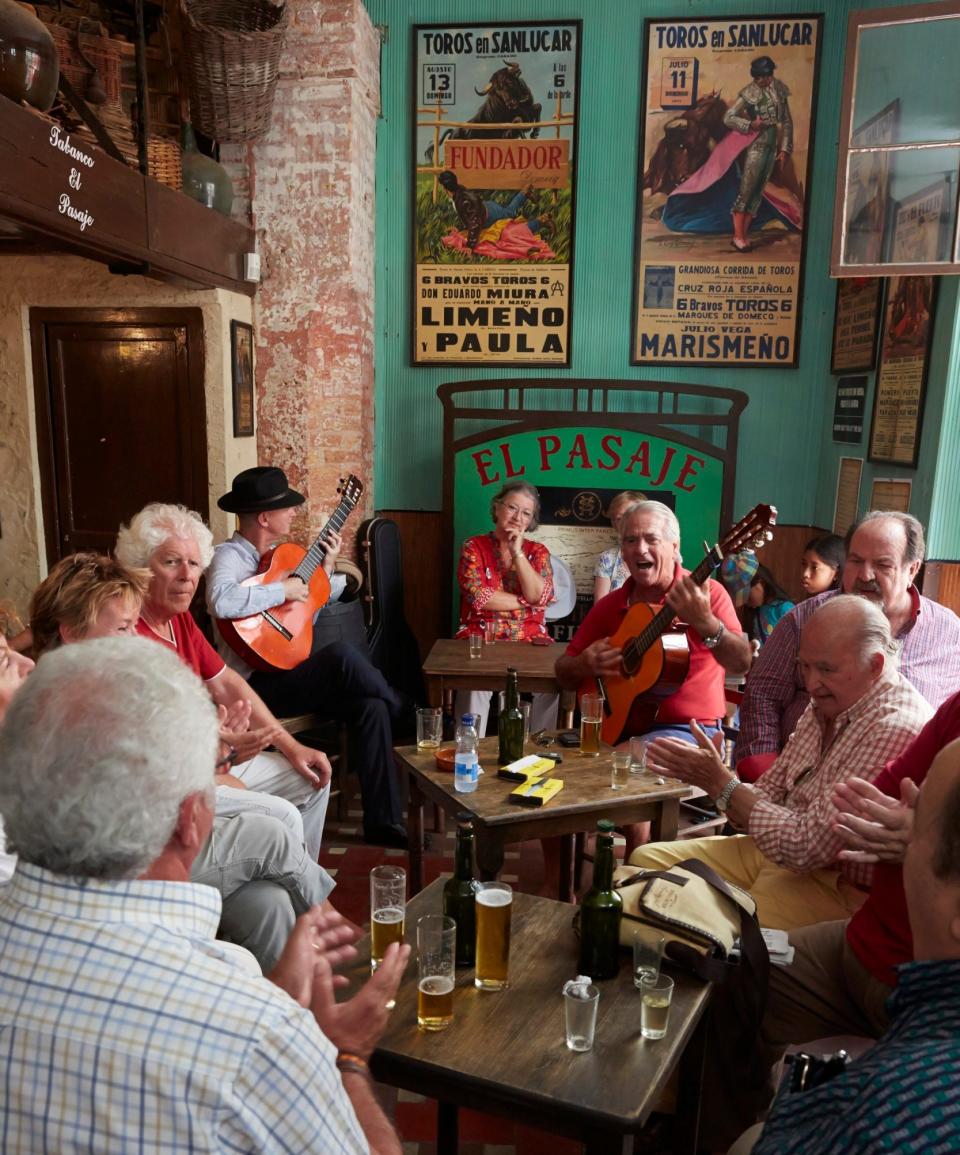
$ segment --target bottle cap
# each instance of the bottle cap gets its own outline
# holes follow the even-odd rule
[[[597,828],[600,833],[607,834],[613,834],[615,830],[615,824],[612,820],[606,819],[602,819],[597,822]]]
[[[517,668],[509,666],[507,668],[507,675],[509,676],[517,674]]]
[[[474,723],[474,715],[469,713],[462,715],[461,719],[461,723],[466,726],[472,726]]]
[[[575,979],[569,980],[565,983],[562,989],[562,994],[571,996],[576,998],[585,999],[589,998],[589,989],[592,983],[591,977],[584,975],[578,975]]]
[[[456,813],[455,817],[458,824],[463,825],[472,825],[474,818],[474,814],[471,812],[463,810]]]

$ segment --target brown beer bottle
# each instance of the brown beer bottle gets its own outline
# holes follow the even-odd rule
[[[614,823],[608,820],[599,820],[596,841],[592,886],[581,902],[580,917],[580,948],[578,972],[599,980],[615,977],[619,971],[619,939],[622,910],[622,897],[613,888],[614,857],[613,848]]]
[[[443,913],[456,922],[456,936],[455,959],[457,966],[470,967],[475,965],[476,916],[475,911],[475,891],[477,879],[474,861],[474,832],[471,812],[463,811],[456,815],[458,824],[454,873],[443,887]]]
[[[499,742],[499,765],[503,766],[523,758],[524,723],[523,714],[520,710],[517,669],[508,666],[506,688],[504,698],[504,708],[500,715],[498,728]]]

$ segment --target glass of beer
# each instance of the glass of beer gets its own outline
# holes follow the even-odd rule
[[[585,694],[580,699],[581,720],[580,737],[580,754],[591,756],[598,756],[600,752],[600,734],[602,718],[602,699],[599,695]]]
[[[476,893],[476,943],[475,986],[482,990],[500,990],[508,987],[508,971],[512,901],[512,889],[508,884],[497,881],[479,883]]]
[[[371,971],[375,971],[392,942],[403,942],[406,895],[406,873],[403,868],[391,866],[377,866],[370,871],[371,941]]]
[[[437,914],[420,917],[417,924],[418,976],[418,1004],[417,1015],[418,1027],[425,1031],[438,1031],[446,1029],[454,1019],[453,1004],[455,980],[455,959],[456,923],[451,917]]]

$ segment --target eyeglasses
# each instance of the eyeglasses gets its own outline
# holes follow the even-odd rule
[[[238,752],[235,748],[230,747],[225,755],[215,762],[215,772],[225,772],[233,766],[238,756]]]
[[[530,521],[533,517],[533,512],[528,510],[522,509],[513,504],[508,504],[501,502],[502,507],[512,516],[515,516],[525,521]]]

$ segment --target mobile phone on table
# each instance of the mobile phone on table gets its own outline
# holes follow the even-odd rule
[[[579,731],[573,730],[566,730],[558,733],[557,738],[558,743],[566,748],[579,747],[580,743],[580,736]]]

